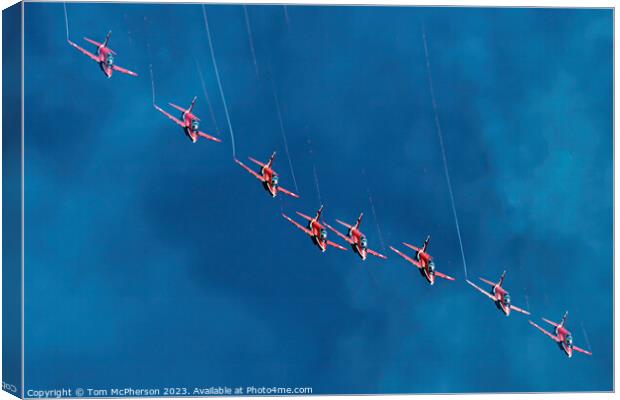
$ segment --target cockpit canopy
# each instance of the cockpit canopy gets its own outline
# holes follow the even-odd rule
[[[114,63],[114,56],[112,54],[108,54],[106,58],[106,62],[107,66],[112,66]]]
[[[433,261],[431,261],[433,260],[429,261],[428,267],[430,272],[433,273],[434,273],[435,269],[435,265]]]
[[[573,341],[572,335],[567,335],[565,340],[567,345],[572,347]]]
[[[278,175],[274,175],[276,174],[272,175],[271,179],[271,183],[273,186],[277,186],[279,181],[279,179]]]
[[[368,244],[368,241],[366,237],[364,236],[362,236],[360,240],[361,247],[364,249],[366,249]]]
[[[509,305],[510,305],[511,301],[510,295],[506,294],[506,296],[505,294],[503,298],[504,300],[504,304]]]
[[[321,228],[320,233],[320,237],[322,241],[323,239],[323,241],[327,239],[327,232],[325,228]]]
[[[191,125],[192,132],[193,131],[198,131],[199,127],[199,121],[195,120],[192,120]]]

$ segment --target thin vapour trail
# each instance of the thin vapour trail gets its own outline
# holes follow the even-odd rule
[[[445,176],[449,192],[453,214],[454,218],[461,252],[465,278],[468,278],[467,268],[458,218],[456,210],[455,203],[448,167],[447,159],[441,127],[440,125],[432,75],[430,65],[430,60],[425,29],[423,25],[422,32],[428,80],[432,103],[437,134],[439,139],[442,157]]]
[[[63,2],[64,14],[65,20],[66,34],[66,38],[68,42],[69,40],[69,29],[68,18],[67,14],[66,3]]]
[[[196,67],[198,72],[203,92],[206,99],[210,114],[213,123],[218,136],[220,135],[220,131],[215,116],[206,86],[199,62],[197,58],[195,58]]]
[[[152,93],[152,103],[155,107],[156,102],[155,99],[155,84],[153,68],[152,62],[152,58],[150,46],[150,42],[147,41],[146,45],[147,49],[147,53],[149,62],[149,69],[151,81]],[[145,22],[147,22],[146,17],[143,18],[145,18]]]
[[[290,24],[290,21],[288,13],[288,10],[286,5],[284,5],[283,8],[285,19],[287,24],[287,28]]]
[[[372,211],[376,226],[382,248],[382,249],[385,253],[386,250],[382,232],[379,224],[375,208],[374,202],[369,189],[367,187],[367,192],[371,207],[371,211]]]
[[[527,310],[529,311],[531,310],[529,300],[529,296],[527,295],[527,291],[528,290],[524,289],[526,293],[525,296],[524,294]]]
[[[592,352],[592,348],[587,333],[583,324],[583,322],[579,323],[581,324],[582,332],[583,332],[585,341],[587,346],[587,350],[591,352]]]
[[[223,103],[226,117],[228,125],[231,138],[231,142],[233,158],[236,158],[235,144],[234,133],[230,119],[226,101],[221,82],[218,69],[209,28],[206,10],[204,3],[202,7],[205,26],[211,55],[212,58],[218,86]]]
[[[374,202],[372,197],[371,192],[368,186],[366,186],[366,190],[369,202],[371,206],[371,209],[376,226],[380,242],[383,252],[387,251],[386,250],[384,241],[381,229],[378,220],[375,208]],[[364,175],[364,179],[366,182],[366,177],[365,172],[366,171],[362,170],[362,174]]]
[[[153,71],[152,64],[149,64],[150,75],[151,79],[152,93],[152,102],[154,106],[156,104],[155,99],[155,87],[154,76]]]
[[[255,52],[253,37],[250,21],[249,16],[247,9],[247,7],[244,3],[243,7],[245,19],[246,27],[248,33],[249,43],[253,60],[256,76],[258,80],[259,74],[257,60]]]
[[[289,151],[287,137],[284,126],[280,106],[279,100],[273,79],[273,75],[271,75],[271,84],[278,117],[282,136],[284,142],[286,155],[288,159],[288,161],[292,176],[296,192],[297,194],[299,191],[294,171]]]
[[[308,148],[308,152],[310,156],[312,161],[313,173],[314,181],[317,194],[319,200],[319,204],[323,205],[321,196],[320,189],[319,181],[316,169],[316,165],[314,161],[314,154],[312,148],[311,140],[307,139]]]
[[[524,286],[523,286],[526,309],[529,311],[531,311],[529,300],[528,292],[527,289],[527,285],[526,285]],[[521,263],[519,263],[518,266],[519,273],[521,274],[523,273],[523,269],[522,268]]]
[[[319,204],[323,204],[322,201],[320,189],[319,181],[315,165],[313,161],[313,170],[314,180],[316,188],[319,201]]]

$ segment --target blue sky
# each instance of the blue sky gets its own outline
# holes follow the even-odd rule
[[[275,149],[283,187],[295,189],[274,102],[272,82],[278,94],[291,159],[301,199],[271,199],[254,179],[231,160],[231,140],[215,77],[199,5],[67,4],[70,37],[84,47],[83,35],[100,41],[109,29],[117,64],[140,73],[138,79],[117,74],[108,80],[94,63],[66,43],[62,4],[27,3],[25,20],[26,160],[26,389],[67,387],[260,386],[312,386],[315,393],[368,393],[611,390],[613,361],[612,162],[612,10],[355,7],[304,7],[248,6],[258,73],[254,65],[242,6],[207,6],[215,53],[235,135],[237,157],[266,159]],[[513,302],[555,321],[567,310],[577,345],[586,346],[586,333],[595,356],[568,358],[521,315],[504,316],[466,283],[434,121],[421,32],[425,24],[437,103],[470,279],[497,279],[505,268]],[[362,210],[371,247],[389,256],[387,262],[332,250],[322,254],[279,213],[313,212],[324,203],[326,221],[353,221]],[[157,103],[187,105],[195,94],[204,129],[222,138],[224,143],[190,142],[174,124],[152,108],[149,63],[153,66]],[[419,243],[429,234],[438,269],[459,279],[429,287],[417,272],[386,248],[404,241]],[[211,120],[196,65],[203,73],[218,129]]]

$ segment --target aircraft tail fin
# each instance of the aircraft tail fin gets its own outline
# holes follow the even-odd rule
[[[193,113],[192,112],[197,100],[197,96],[194,96],[194,97],[189,108],[188,109],[189,113]]]
[[[498,286],[502,286],[503,283],[506,275],[506,271],[503,271],[502,275],[501,276],[498,284],[500,285]]]
[[[566,311],[562,319],[562,320],[559,325],[562,326],[564,326],[568,317],[568,311]]]
[[[428,235],[424,242],[421,252],[426,252],[427,249],[430,243],[430,235]]]
[[[323,209],[324,206],[322,204],[321,206],[317,212],[316,217],[315,217],[317,221],[319,221],[322,213]]]
[[[272,165],[275,159],[276,153],[276,151],[274,151],[271,156],[267,164],[267,167],[270,168],[271,168]]]
[[[363,213],[360,213],[360,214],[355,225],[355,229],[358,229],[360,226],[362,221],[363,215]]]
[[[111,31],[110,29],[106,36],[103,44],[104,47],[108,47],[107,46],[109,42],[109,40],[111,36]]]

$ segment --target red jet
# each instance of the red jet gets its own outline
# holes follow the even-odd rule
[[[492,286],[491,294],[468,280],[466,282],[488,297],[495,302],[496,306],[507,316],[509,316],[511,310],[517,311],[527,315],[531,315],[528,311],[512,305],[509,293],[502,286],[507,271],[504,271],[501,276],[499,282],[495,283],[485,279],[479,278],[482,281]]]
[[[561,322],[558,324],[549,320],[542,318],[545,322],[555,326],[554,335],[539,326],[530,320],[529,322],[535,327],[541,331],[555,341],[559,346],[567,355],[570,359],[573,354],[573,350],[589,355],[592,355],[592,353],[588,351],[573,345],[573,339],[571,334],[564,326],[566,322],[568,314],[567,310],[563,317]]]
[[[198,135],[217,142],[221,142],[221,140],[213,136],[207,134],[199,130],[199,123],[200,119],[192,113],[194,107],[198,97],[194,97],[188,109],[184,109],[181,107],[172,103],[168,103],[171,106],[182,112],[182,120],[180,120],[165,111],[155,104],[154,107],[178,125],[183,128],[186,134],[192,141],[194,144],[198,139]]]
[[[278,175],[272,167],[276,153],[275,150],[266,165],[265,164],[249,156],[249,160],[260,166],[260,175],[237,159],[235,157],[235,162],[237,163],[253,175],[262,182],[264,187],[273,197],[277,196],[278,192],[281,192],[293,197],[298,198],[300,196],[285,189],[278,185],[279,179]]]
[[[404,245],[416,251],[416,255],[413,259],[391,246],[389,247],[406,260],[414,265],[419,269],[421,273],[432,286],[435,281],[435,276],[448,280],[454,281],[455,279],[436,270],[432,257],[426,252],[430,241],[430,234],[425,241],[422,250],[410,244],[403,242]]]
[[[282,213],[282,216],[308,235],[312,238],[313,242],[320,248],[322,252],[326,251],[328,245],[346,251],[347,249],[331,241],[327,240],[327,231],[321,223],[320,219],[323,208],[322,205],[314,218],[312,218],[299,212],[296,212],[298,215],[308,220],[308,228],[303,227],[303,226],[290,218],[286,214]]]
[[[68,43],[98,63],[105,75],[109,78],[111,78],[113,71],[116,71],[133,76],[138,76],[137,73],[131,71],[118,66],[114,64],[114,55],[117,55],[114,51],[107,47],[111,35],[111,31],[109,31],[103,43],[99,43],[91,39],[84,37],[84,39],[97,47],[97,53],[96,55],[86,50],[70,40],[68,40]]]
[[[367,258],[367,253],[383,259],[387,259],[387,257],[368,248],[368,242],[366,237],[359,229],[363,217],[363,213],[361,213],[354,227],[337,219],[336,220],[338,223],[348,228],[348,232],[346,236],[325,222],[325,226],[331,230],[350,244],[355,252],[364,260]]]

